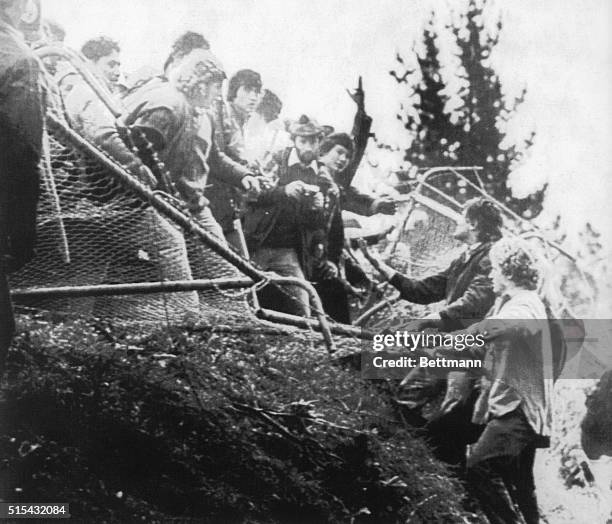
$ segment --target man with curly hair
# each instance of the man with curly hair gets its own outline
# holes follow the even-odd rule
[[[98,96],[82,77],[71,69],[65,74],[56,80],[64,101],[65,109],[72,127],[78,132],[88,137],[93,133],[96,128],[105,123],[114,122],[114,116],[101,101]],[[91,71],[98,80],[102,87],[107,89],[109,93],[118,99],[118,86],[121,62],[120,55],[120,48],[117,42],[105,36],[101,36],[85,43],[80,51],[87,58]]]
[[[118,82],[121,74],[121,58],[120,56],[121,50],[117,42],[105,36],[102,36],[88,41],[82,46],[81,51],[83,55],[87,58],[93,67],[98,77],[103,80],[111,91],[115,91]]]
[[[107,36],[100,36],[96,38],[88,40],[81,48],[82,55],[87,59],[87,63],[98,80],[111,92],[115,92],[118,84],[121,73],[121,59],[120,55],[121,51],[119,44]],[[80,86],[82,80],[78,74],[71,69],[62,75],[58,75],[57,83],[65,97],[72,92],[75,86]]]
[[[446,302],[441,310],[427,318],[417,321],[409,327],[416,331],[431,327],[447,331],[462,329],[483,318],[494,302],[492,283],[489,277],[490,270],[489,251],[493,243],[502,237],[501,230],[503,223],[500,211],[493,203],[484,198],[476,198],[465,204],[462,222],[458,223],[453,237],[469,245],[463,254],[451,262],[447,268],[436,274],[420,279],[404,276],[371,255],[369,251],[364,252],[373,264],[393,286],[399,290],[402,299],[419,304],[429,304],[441,301]]]
[[[461,352],[461,357],[477,359],[483,362],[484,375],[481,379],[479,396],[475,405],[472,422],[485,427],[476,442],[471,446],[467,461],[468,490],[478,501],[482,509],[492,524],[518,523],[536,524],[539,520],[533,471],[536,448],[548,447],[552,426],[553,351],[547,309],[537,291],[540,283],[541,259],[526,241],[518,238],[503,238],[490,249],[491,276],[497,299],[486,319],[469,327],[465,333],[481,336],[488,342],[484,345],[471,347]],[[438,349],[435,354],[444,357],[457,358],[457,351],[453,349]]]

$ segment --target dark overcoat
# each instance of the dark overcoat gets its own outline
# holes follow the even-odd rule
[[[18,269],[33,257],[36,238],[36,211],[39,193],[39,164],[42,146],[44,108],[42,92],[40,63],[27,46],[19,32],[0,19],[0,377],[3,370],[7,350],[14,331],[14,322],[6,275],[11,271]]]
[[[400,296],[405,300],[419,304],[428,304],[445,300],[445,304],[439,313],[443,321],[443,330],[448,331],[465,328],[471,324],[482,319],[493,305],[495,298],[492,282],[489,276],[491,269],[489,254],[492,242],[483,242],[473,249],[469,249],[453,261],[447,268],[440,272],[422,279],[410,278],[397,273],[393,276],[390,283],[400,291]]]

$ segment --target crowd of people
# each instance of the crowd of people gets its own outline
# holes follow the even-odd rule
[[[25,3],[21,0],[0,0],[0,236],[2,260],[0,279],[0,361],[2,367],[14,328],[6,275],[27,263],[33,256],[40,161],[46,102],[62,108],[69,126],[118,161],[144,186],[169,192],[181,202],[196,222],[219,241],[267,271],[314,282],[326,312],[338,322],[350,322],[349,295],[351,286],[365,283],[366,273],[343,257],[345,238],[342,210],[365,215],[396,213],[394,199],[361,193],[352,184],[370,137],[371,118],[367,115],[361,79],[350,95],[357,108],[351,133],[320,124],[307,114],[294,121],[281,122],[282,100],[265,86],[261,74],[247,67],[230,76],[224,96],[225,70],[204,35],[190,31],[177,39],[159,73],[128,84],[122,81],[120,44],[105,36],[86,41],[81,52],[102,89],[111,96],[121,117],[113,113],[80,74],[52,54],[40,62],[16,29]],[[550,316],[537,291],[541,278],[537,254],[523,241],[502,237],[503,221],[498,207],[483,197],[469,202],[454,236],[468,244],[464,253],[441,272],[420,280],[400,274],[363,246],[364,254],[406,301],[422,304],[445,302],[438,312],[411,324],[413,331],[432,328],[445,332],[461,330],[484,334],[490,342],[485,349],[465,353],[488,362],[488,374],[476,377],[464,371],[452,371],[447,378],[446,394],[439,415],[423,423],[423,433],[439,458],[458,470],[491,522],[539,522],[533,475],[534,450],[545,445],[551,429],[550,387],[555,366],[553,332],[537,320]],[[143,211],[143,223],[156,229],[160,252],[174,251],[172,260],[160,255],[159,265],[165,280],[192,279],[195,254],[190,253],[183,235],[155,210]],[[260,291],[261,306],[300,316],[310,315],[309,297],[300,286],[280,291],[269,286]],[[55,23],[46,24],[46,43],[61,43],[66,33]],[[534,321],[528,329],[517,330],[515,325],[492,323],[496,319]],[[41,80],[43,67],[53,79],[52,86]],[[156,162],[141,151],[154,149]]]
[[[265,87],[260,72],[242,68],[230,77],[224,94],[225,70],[202,33],[186,32],[176,40],[159,74],[136,80],[127,85],[121,72],[121,49],[118,42],[103,36],[85,42],[80,51],[101,87],[111,95],[121,116],[118,120],[87,82],[73,67],[63,67],[58,56],[47,56],[45,65],[57,84],[58,105],[64,108],[70,126],[124,165],[140,182],[153,189],[162,189],[179,198],[199,225],[219,240],[263,269],[285,277],[295,277],[313,282],[322,299],[325,312],[336,321],[350,322],[348,293],[366,283],[365,274],[342,256],[344,241],[343,209],[368,216],[378,213],[395,214],[396,202],[390,197],[377,197],[361,192],[351,184],[369,141],[371,121],[365,110],[365,97],[361,82],[351,96],[357,107],[352,133],[339,132],[304,114],[296,121],[280,120],[281,98]],[[295,315],[310,316],[308,292],[299,286],[267,287],[259,294],[260,306]],[[152,144],[168,175],[164,177],[131,145]],[[183,243],[162,217],[151,211],[151,220],[171,247]],[[49,32],[57,43],[65,36],[54,23]],[[199,265],[192,260],[192,271]]]

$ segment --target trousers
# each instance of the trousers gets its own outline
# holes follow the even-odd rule
[[[474,404],[479,392],[474,388],[465,402],[458,402],[449,409],[432,418],[427,422],[422,431],[436,458],[446,463],[455,471],[458,476],[462,477],[465,470],[467,446],[477,441],[482,428],[471,421]]]
[[[315,283],[315,288],[321,299],[324,311],[328,315],[334,320],[341,323],[350,324],[350,319],[349,298],[346,290],[342,284],[338,279],[328,279]]]
[[[193,214],[194,218],[198,223],[201,227],[214,236],[223,243],[226,244],[226,241],[223,233],[223,229],[214,217],[210,208],[209,207],[205,207],[198,211]]]
[[[492,419],[485,427],[483,432],[473,447],[467,461],[467,490],[478,502],[491,524],[536,524],[540,521],[536,497],[533,469],[538,438],[519,409],[500,417]]]
[[[284,286],[280,289],[273,285],[268,285],[258,292],[258,297],[261,307],[274,310],[289,314],[305,317],[310,316],[309,293],[303,288],[295,286]],[[252,257],[253,262],[259,266],[262,270],[274,272],[281,276],[294,277],[304,280],[305,278],[296,250],[292,248],[270,248],[262,247],[255,251]]]

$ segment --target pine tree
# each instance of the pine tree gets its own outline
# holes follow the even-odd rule
[[[414,138],[404,157],[418,167],[441,166],[480,166],[484,168],[479,177],[488,193],[525,218],[535,217],[541,210],[545,187],[524,199],[514,199],[506,183],[510,172],[533,142],[534,133],[520,143],[502,148],[505,137],[502,125],[512,118],[525,97],[526,89],[515,99],[509,102],[503,95],[501,82],[490,61],[491,54],[498,43],[503,24],[500,17],[494,30],[490,31],[484,26],[483,13],[486,1],[470,0],[467,11],[460,16],[458,22],[446,27],[453,36],[461,66],[456,73],[461,87],[458,93],[461,103],[453,119],[446,109],[447,96],[443,94],[446,84],[442,78],[433,13],[423,33],[424,55],[417,57],[421,77],[418,82],[413,74],[408,77],[413,81],[413,93],[417,100],[414,106],[419,117],[403,116],[405,126]],[[471,194],[454,177],[440,177],[434,182],[462,203]],[[470,175],[471,181],[480,183],[476,176]],[[394,70],[392,74],[399,82],[399,77]]]
[[[443,93],[446,86],[441,75],[435,13],[432,12],[423,33],[422,49],[418,52],[412,47],[418,66],[418,72],[407,68],[402,57],[398,53],[396,60],[403,73],[394,70],[389,73],[400,83],[406,83],[409,87],[408,99],[411,106],[411,110],[401,104],[401,112],[396,117],[401,120],[413,139],[410,146],[404,151],[404,159],[421,170],[431,167],[455,165],[457,158],[453,151],[458,145],[463,130],[451,120],[451,116],[445,109],[449,98]],[[441,175],[430,181],[433,186],[444,189],[461,201],[462,195],[457,187],[452,187],[456,180],[453,176]],[[414,171],[408,171],[409,178],[414,176]]]
[[[494,31],[487,31],[484,26],[483,13],[486,0],[480,4],[475,0],[470,0],[467,12],[462,16],[459,25],[451,28],[457,42],[462,68],[461,77],[466,83],[466,87],[459,94],[463,101],[462,118],[464,137],[457,151],[458,163],[465,165],[479,165],[485,167],[483,183],[487,192],[522,216],[530,218],[541,212],[545,188],[524,199],[514,199],[506,183],[512,167],[521,159],[524,153],[533,143],[534,133],[520,144],[515,144],[505,149],[500,147],[506,136],[499,126],[509,121],[514,115],[519,105],[525,100],[526,88],[514,101],[509,101],[504,98],[500,80],[490,62],[491,54],[498,43],[503,24],[500,16]]]
[[[449,163],[450,153],[447,146],[455,142],[459,129],[450,121],[450,116],[445,110],[447,98],[443,93],[445,86],[440,73],[440,63],[438,58],[437,37],[435,29],[435,16],[433,12],[423,34],[423,53],[416,55],[420,73],[420,78],[415,75],[415,71],[408,70],[400,77],[396,71],[392,71],[391,75],[399,82],[410,80],[412,84],[411,89],[411,97],[414,101],[414,108],[418,115],[408,112],[404,115],[397,116],[403,120],[405,128],[416,138],[405,152],[405,160],[420,167],[428,167],[445,165]],[[399,63],[403,65],[403,60],[399,54],[396,58]]]

